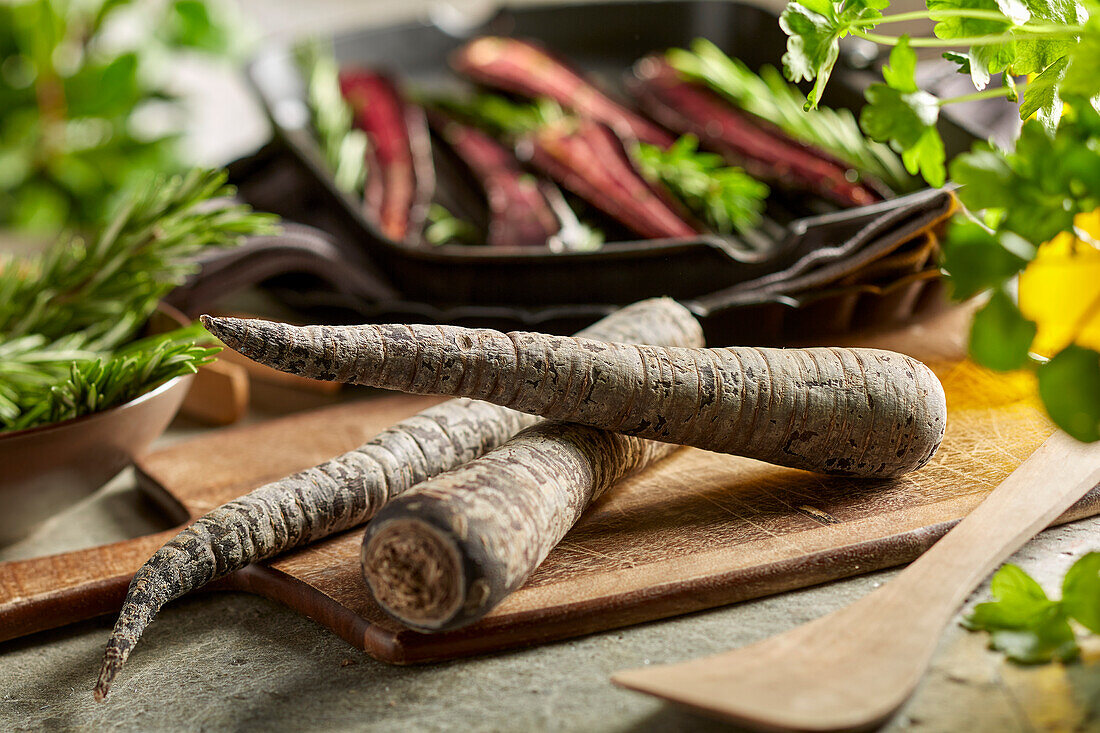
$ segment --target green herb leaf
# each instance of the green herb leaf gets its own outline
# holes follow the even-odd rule
[[[1083,556],[1068,570],[1063,582],[1062,597],[1063,607],[1067,615],[1095,634],[1100,634],[1100,552],[1093,551]]]
[[[339,69],[330,47],[315,39],[299,44],[295,49],[295,57],[307,83],[307,99],[311,114],[312,125],[323,154],[333,175],[334,183],[338,189],[351,193],[361,192],[367,171],[366,158],[368,139],[364,132],[353,127],[353,114],[343,97],[339,82]]]
[[[964,300],[984,290],[998,286],[1022,270],[1035,255],[1035,247],[1021,238],[1009,232],[992,232],[977,222],[958,216],[949,223],[947,235],[943,243],[943,266],[950,276],[953,298]]]
[[[971,327],[969,347],[971,357],[978,363],[996,371],[1009,371],[1021,368],[1027,363],[1029,350],[1037,330],[1036,324],[1024,318],[1016,304],[1002,289],[996,289],[989,301],[975,314]]]
[[[963,203],[973,210],[997,207],[1002,213],[1001,228],[1016,233],[1035,245],[1051,239],[1060,232],[1072,230],[1074,217],[1079,213],[1091,211],[1100,203],[1100,151],[1090,142],[1091,134],[1088,130],[1096,115],[1091,109],[1075,110],[1076,118],[1062,123],[1057,136],[1051,136],[1037,120],[1025,122],[1014,152],[1002,153],[984,145],[976,147],[974,152],[961,155],[951,163],[952,179],[965,186],[958,192]]]
[[[1081,35],[1079,44],[1067,50],[1071,56],[1072,60],[1066,71],[1062,86],[1062,93],[1091,99],[1100,93],[1100,13],[1095,3],[1090,5],[1092,13]]]
[[[966,57],[966,73],[970,74],[976,88],[983,90],[989,81],[991,73],[998,73],[1016,58],[1013,42],[991,46],[972,46],[965,55],[959,54]],[[1012,25],[1012,21],[1006,16],[1003,21],[960,17],[939,18],[933,30],[934,34],[941,39],[971,38],[987,35],[997,35],[1005,33]],[[927,0],[928,11],[944,11],[979,10],[1004,12],[994,0]],[[1028,13],[1025,8],[1020,22],[1026,21]]]
[[[478,244],[478,232],[475,226],[469,222],[456,217],[445,207],[437,203],[432,203],[427,214],[428,224],[424,231],[425,240],[435,246],[451,243],[466,244]]]
[[[548,124],[556,123],[568,118],[566,112],[554,101],[542,97],[532,102],[516,102],[498,94],[484,93],[465,99],[454,97],[435,97],[420,101],[428,105],[436,106],[462,118],[500,134],[516,136],[535,131]]]
[[[201,0],[176,0],[172,3],[167,21],[167,37],[170,43],[183,47],[199,49],[210,53],[221,54],[228,53],[232,48],[232,38],[228,26],[218,20],[208,3]]]
[[[964,620],[966,628],[988,630],[1025,628],[1037,622],[1056,603],[1049,599],[1040,585],[1018,566],[1006,563],[996,572],[991,580],[991,593],[995,601],[978,604]]]
[[[652,181],[664,184],[694,212],[701,217],[719,234],[731,234],[734,230],[745,231],[758,225],[769,188],[737,167],[727,166],[720,155],[698,151],[698,139],[691,135],[683,135],[667,150],[641,142],[634,147],[633,155],[642,173]]]
[[[1017,565],[1005,564],[994,576],[991,582],[991,591],[995,601],[979,604],[963,620],[963,625],[970,630],[985,630],[991,632],[990,646],[1007,654],[1009,658],[1022,663],[1035,663],[1073,659],[1079,652],[1075,636],[1058,602],[1049,600],[1041,587]]]
[[[1057,606],[1051,612],[1028,629],[1002,629],[991,632],[990,647],[1004,653],[1009,659],[1024,664],[1040,664],[1055,661],[1070,661],[1079,656],[1080,652],[1073,629]]]
[[[889,143],[902,154],[903,162],[910,173],[920,173],[933,186],[942,186],[946,180],[944,145],[935,126],[939,111],[938,98],[917,88],[915,80],[916,55],[909,46],[907,37],[903,36],[891,52],[889,64],[882,69],[886,84],[873,84],[866,90],[865,96],[869,104],[862,110],[860,120],[862,127],[873,140]]]
[[[1020,107],[1020,117],[1026,119],[1034,114],[1049,134],[1053,134],[1058,125],[1063,106],[1059,91],[1069,61],[1068,57],[1062,57],[1051,64],[1040,74],[1027,84],[1024,93],[1024,100]]]
[[[839,54],[839,40],[850,33],[851,24],[857,21],[870,21],[882,16],[880,10],[889,4],[889,0],[803,0],[789,3],[780,18],[780,27],[789,36],[783,62],[787,78],[795,82],[803,80],[816,82],[807,97],[806,109],[811,109],[817,106]]]
[[[1089,442],[1100,440],[1100,352],[1071,344],[1038,369],[1039,394],[1050,416],[1059,427],[1079,440]]]

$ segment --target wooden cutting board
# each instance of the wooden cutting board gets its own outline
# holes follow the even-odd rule
[[[1053,431],[1030,396],[1034,390],[1027,377],[1006,379],[983,372],[969,363],[933,362],[948,394],[949,422],[943,447],[923,470],[897,480],[861,481],[830,477],[684,448],[664,462],[610,490],[586,515],[525,586],[480,623],[463,631],[428,636],[404,629],[378,612],[360,579],[358,560],[361,530],[352,531],[230,576],[217,586],[252,592],[278,600],[323,624],[374,657],[392,663],[424,662],[559,639],[730,603],[903,563],[917,556],[979,502]],[[262,424],[218,431],[149,455],[137,464],[146,489],[183,518],[196,516],[263,483],[324,460],[357,445],[387,425],[436,402],[433,397],[389,396],[299,414]],[[107,547],[0,566],[0,639],[117,609],[129,577],[171,532]],[[1100,486],[1060,519],[1061,522],[1100,512]]]

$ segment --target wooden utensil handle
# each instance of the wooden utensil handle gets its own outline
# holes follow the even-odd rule
[[[1058,430],[1024,463],[953,529],[888,585],[865,600],[894,607],[892,616],[898,625],[911,631],[917,627],[938,630],[927,637],[933,641],[974,587],[1000,563],[1100,483],[1100,444],[1084,444]],[[912,598],[922,598],[922,604],[913,603]]]
[[[120,608],[131,577],[152,554],[177,533],[178,528],[164,532],[77,551],[20,561],[0,562],[0,642],[14,638],[116,611]]]

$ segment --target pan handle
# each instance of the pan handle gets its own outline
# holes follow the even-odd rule
[[[115,543],[61,554],[25,560],[0,563],[0,642],[117,611],[121,607],[130,579],[147,559],[178,532],[178,528]]]

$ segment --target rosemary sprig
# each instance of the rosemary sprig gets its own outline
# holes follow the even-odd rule
[[[651,180],[664,184],[694,212],[705,220],[717,233],[724,234],[752,229],[759,223],[769,189],[766,185],[751,177],[740,168],[725,165],[723,158],[717,154],[698,151],[698,139],[691,135],[683,135],[668,150],[640,142],[634,149],[634,156],[642,173]]]
[[[105,229],[90,239],[67,235],[39,257],[25,259],[8,256],[0,258],[0,431],[30,427],[118,405],[177,375],[192,371],[210,358],[212,351],[194,346],[200,331],[183,330],[149,340],[133,341],[134,334],[148,320],[159,300],[195,269],[189,258],[207,247],[233,245],[244,235],[274,232],[275,218],[232,202],[223,172],[195,171],[184,176],[156,181],[136,194]]]
[[[123,404],[178,376],[196,372],[199,367],[211,362],[221,348],[200,346],[195,342],[203,340],[202,326],[195,324],[189,327],[144,339],[107,356],[78,360],[69,360],[64,379],[44,383],[22,394],[18,414],[6,422],[6,430],[17,430],[86,415]]]
[[[802,142],[816,146],[851,165],[861,172],[875,177],[899,193],[914,190],[922,184],[918,179],[908,173],[899,157],[886,144],[873,141],[864,136],[854,116],[850,111],[819,107],[806,111],[806,98],[797,88],[785,81],[779,71],[770,66],[763,67],[758,76],[739,60],[731,58],[707,39],[696,39],[689,50],[675,48],[668,51],[666,56],[669,63],[683,75],[706,84],[744,110],[776,125],[790,136]]]

